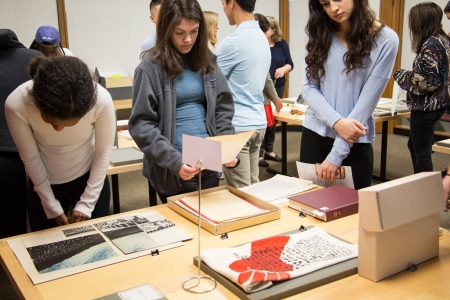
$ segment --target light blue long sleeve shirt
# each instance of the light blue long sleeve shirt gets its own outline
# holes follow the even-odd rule
[[[232,122],[237,132],[241,132],[256,129],[262,129],[266,128],[267,124],[263,102],[264,102],[263,93],[266,77],[269,71],[271,59],[271,54],[269,45],[267,39],[261,30],[257,21],[245,21],[238,26],[235,32],[227,36],[219,45],[217,52],[217,62],[222,72],[226,77],[233,96],[235,108],[235,113]]]
[[[156,33],[154,33],[144,41],[143,42],[141,46],[141,53],[152,48],[156,45]]]
[[[366,127],[366,135],[358,139],[357,143],[373,143],[375,138],[375,125],[372,113],[378,102],[386,86],[391,75],[399,43],[397,34],[390,28],[384,26],[376,40],[376,44],[371,51],[367,67],[354,70],[347,75],[343,58],[347,50],[335,34],[333,36],[327,60],[324,64],[325,74],[320,83],[314,79],[308,80],[306,76],[306,62],[303,72],[303,87],[302,94],[308,106],[305,115],[303,126],[325,137],[330,137],[335,139],[333,147],[326,160],[336,166],[340,166],[349,153],[352,144],[341,138],[333,128],[334,124],[341,118],[350,118],[358,120]]]

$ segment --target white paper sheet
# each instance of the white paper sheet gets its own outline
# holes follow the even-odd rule
[[[254,130],[233,135],[224,135],[206,138],[206,139],[187,135],[183,135],[183,145],[182,162],[193,166],[197,166],[200,159],[202,163],[201,166],[204,169],[213,170],[218,172],[222,172],[222,164],[228,163],[234,160],[240,151],[248,141],[253,134]]]
[[[268,202],[299,193],[313,188],[314,186],[311,181],[301,179],[293,177],[278,174],[273,177],[267,180],[245,187],[238,189],[257,198]]]
[[[127,290],[117,293],[118,296],[123,300],[155,300],[163,298],[164,296],[150,284],[145,284],[147,285],[144,285]]]
[[[250,131],[236,134],[232,135],[224,135],[212,137],[208,137],[207,140],[212,140],[221,142],[222,154],[221,158],[223,164],[231,162],[238,154],[254,133],[256,131],[252,130]]]
[[[182,139],[183,148],[182,153],[182,162],[189,165],[194,166],[200,167],[203,169],[214,170],[212,171],[222,172],[222,149],[221,142],[187,135],[183,134]]]
[[[118,134],[119,135],[122,137],[126,138],[127,139],[131,140],[133,139],[128,130],[121,130],[123,131],[119,131]]]
[[[343,167],[345,171],[345,178],[341,179],[335,179],[333,183],[329,180],[320,178],[319,179],[315,169],[315,164],[309,164],[296,161],[299,178],[312,181],[313,183],[321,186],[326,187],[334,185],[342,185],[354,189],[354,186],[352,174],[351,167],[345,166]]]
[[[395,80],[394,83],[392,95],[392,102],[391,111],[392,117],[394,114],[396,109],[397,103],[399,96],[400,88],[397,82]]]

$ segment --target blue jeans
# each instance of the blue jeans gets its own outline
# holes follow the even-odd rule
[[[417,173],[429,171],[433,171],[433,166],[431,157],[435,126],[436,122],[441,118],[445,111],[446,108],[435,111],[412,111],[410,118],[410,133],[408,142],[408,146],[412,161],[414,173]]]
[[[272,125],[274,126],[268,127],[267,126],[266,131],[260,148],[259,157],[263,157],[264,151],[267,152],[273,152],[273,147],[275,139],[276,127],[276,125]]]

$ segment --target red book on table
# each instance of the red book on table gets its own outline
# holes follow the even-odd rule
[[[358,191],[341,185],[336,185],[313,191],[304,193],[289,197],[289,204],[288,206],[299,211],[327,222],[344,217],[349,215],[358,213]]]

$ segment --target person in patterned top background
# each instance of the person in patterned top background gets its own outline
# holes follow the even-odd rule
[[[412,160],[414,173],[433,171],[431,156],[435,125],[445,112],[449,102],[449,76],[450,38],[442,28],[443,11],[438,5],[432,2],[423,2],[412,7],[409,13],[409,26],[412,50],[417,54],[413,62],[413,66],[411,71],[401,69],[396,71],[393,76],[401,88],[407,92],[407,105],[411,109],[410,126],[410,132],[408,144]]]

